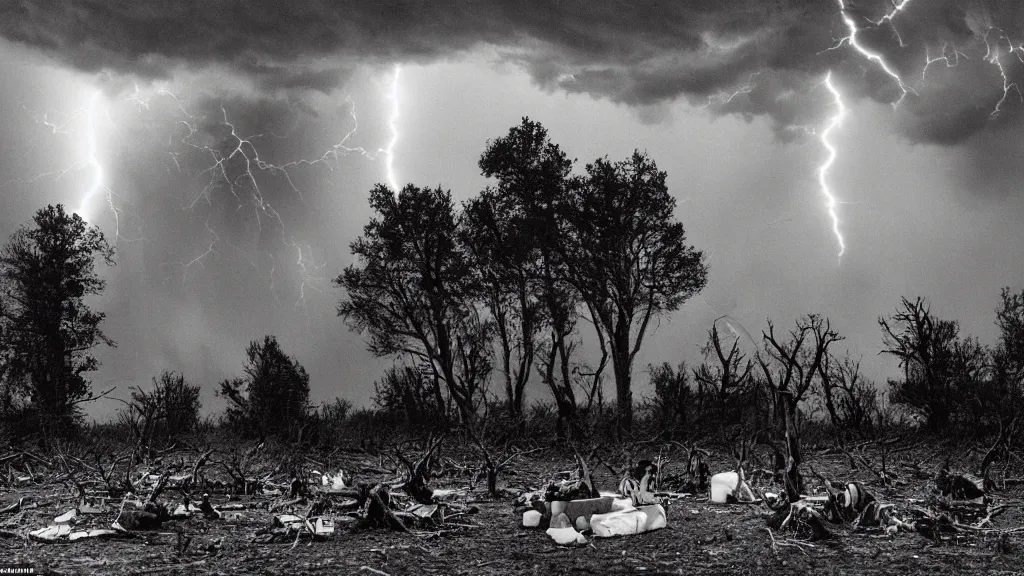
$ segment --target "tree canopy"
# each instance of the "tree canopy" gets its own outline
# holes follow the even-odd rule
[[[364,227],[364,234],[350,245],[358,262],[347,267],[334,282],[347,293],[338,305],[338,312],[355,331],[367,335],[370,352],[380,357],[405,355],[428,367],[434,378],[435,394],[442,405],[441,395],[447,391],[464,421],[472,420],[491,369],[491,326],[472,298],[472,280],[466,255],[457,241],[458,217],[450,192],[407,185],[396,195],[387,187],[378,184],[370,193],[370,203],[377,215]]]
[[[482,173],[494,182],[458,209],[447,191],[407,185],[396,194],[381,184],[370,192],[370,204],[376,214],[350,248],[356,259],[334,282],[346,292],[337,309],[352,329],[367,336],[369,350],[377,356],[404,356],[432,372],[438,406],[446,393],[467,422],[482,399],[496,351],[510,414],[521,418],[526,385],[536,369],[557,404],[559,437],[575,418],[579,393],[585,394],[587,408],[598,394],[609,357],[614,367],[620,428],[632,427],[632,368],[654,317],[677,309],[707,283],[707,266],[701,252],[688,244],[683,226],[675,217],[676,202],[666,187],[666,174],[640,151],[619,163],[600,158],[586,167],[586,175],[573,175],[573,162],[537,123],[525,118],[506,135],[488,142],[479,162]],[[583,339],[577,327],[580,318],[589,319],[599,350],[596,368],[580,361]]]
[[[87,306],[86,297],[102,293],[106,283],[95,270],[98,260],[113,266],[113,250],[97,227],[89,226],[79,215],[66,213],[62,205],[50,205],[36,212],[31,225],[19,227],[0,253],[0,325],[0,348],[4,349],[2,374],[10,391],[26,398],[41,418],[44,429],[66,430],[75,417],[77,405],[89,396],[90,383],[85,374],[97,369],[100,363],[92,351],[99,344],[114,346],[114,342],[105,336],[100,326],[106,315]]]
[[[222,381],[218,393],[229,401],[226,414],[229,422],[263,438],[271,435],[290,436],[301,429],[309,410],[309,377],[303,366],[284,352],[274,336],[267,335],[262,341],[252,341],[246,349],[246,362],[243,368],[244,376]]]

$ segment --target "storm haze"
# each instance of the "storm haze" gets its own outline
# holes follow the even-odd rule
[[[711,277],[706,290],[659,323],[637,359],[641,395],[647,363],[697,361],[713,319],[727,314],[756,338],[769,317],[782,329],[809,311],[827,315],[870,377],[881,383],[896,373],[894,359],[877,355],[882,346],[877,317],[894,311],[902,296],[928,298],[938,315],[960,320],[964,330],[991,344],[1000,287],[1023,288],[1024,212],[1020,81],[1024,73],[1024,9],[1017,2],[930,0],[833,2],[711,0],[665,3],[577,2],[8,2],[0,11],[0,233],[4,240],[42,205],[60,202],[100,227],[116,247],[116,267],[101,270],[109,285],[95,306],[107,313],[106,332],[119,346],[103,350],[92,388],[144,386],[162,370],[177,370],[203,386],[206,412],[219,410],[215,382],[240,372],[246,343],[272,333],[310,371],[313,402],[343,396],[365,406],[387,361],[373,358],[335,312],[341,293],[331,282],[351,260],[349,246],[372,215],[366,199],[373,185],[389,181],[450,189],[457,201],[468,200],[488,184],[476,164],[488,140],[502,136],[524,116],[540,122],[581,169],[603,155],[615,161],[643,149],[665,170],[690,242],[707,254]],[[817,171],[830,155],[822,134],[835,118],[826,142],[837,151],[826,175],[845,247],[842,257]],[[100,418],[118,406],[109,402],[89,409]]]

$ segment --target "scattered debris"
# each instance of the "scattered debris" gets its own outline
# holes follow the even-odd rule
[[[947,464],[939,472],[935,479],[936,488],[941,495],[949,497],[955,500],[968,501],[979,503],[984,503],[986,494],[983,480],[973,475],[964,473],[956,474],[951,472]]]
[[[634,506],[641,506],[656,503],[653,487],[658,468],[651,460],[641,460],[635,468],[620,481],[619,488],[619,493],[631,500]]]
[[[210,502],[208,493],[204,493],[202,496],[202,500],[200,506],[200,510],[206,519],[211,520],[216,520],[221,518],[221,512],[215,509]]]
[[[545,503],[546,514],[552,517],[560,515],[565,515],[568,519],[571,525],[580,517],[588,517],[594,514],[611,512],[613,506],[614,498],[610,496],[598,496],[600,497],[566,501],[554,501]]]
[[[426,505],[422,504],[413,504],[404,511],[410,513],[422,520],[432,520],[439,524],[444,522],[445,508],[443,505],[435,504]]]
[[[71,532],[67,539],[72,542],[78,540],[92,538],[115,538],[123,536],[123,534],[115,530],[107,529],[94,529],[94,530]]]
[[[574,524],[564,512],[553,516],[550,522],[550,528],[557,529],[573,528]]]
[[[77,522],[77,509],[72,509],[53,520],[53,524],[36,530],[30,531],[28,535],[30,539],[39,542],[50,543],[60,541],[75,541],[90,538],[105,538],[122,536],[122,533],[115,530],[103,529],[81,530],[73,531],[72,525]]]
[[[97,506],[83,502],[78,505],[78,512],[82,514],[97,515],[103,514],[113,511],[110,507],[106,505],[105,501],[101,500],[101,504]]]
[[[861,482],[851,482],[844,484],[833,482],[811,467],[811,472],[819,477],[822,481],[828,497],[824,510],[826,517],[833,522],[852,522],[858,525],[879,525],[884,508]]]
[[[170,514],[165,506],[149,500],[142,502],[125,498],[118,516],[111,526],[116,530],[129,532],[139,530],[155,530],[160,529],[164,521],[170,520]]]
[[[3,508],[0,508],[0,514],[13,513],[17,513],[24,509],[39,507],[37,503],[31,502],[32,498],[30,497],[22,497],[17,501]]]
[[[545,490],[522,493],[515,501],[515,510],[523,515],[523,527],[547,527],[546,533],[560,545],[576,545],[588,543],[582,532],[590,532],[599,537],[640,534],[648,531],[664,528],[667,524],[665,508],[655,502],[654,487],[658,466],[648,460],[641,460],[620,483],[620,493],[601,493],[596,491],[591,474],[584,460],[577,454],[577,467],[575,471],[561,474],[561,478],[549,484]]]
[[[590,517],[588,524],[596,537],[605,537],[633,535],[667,527],[666,510],[659,504],[655,504],[628,509],[615,511],[605,514],[596,514]]]
[[[71,509],[65,513],[55,518],[54,521],[55,524],[70,524],[74,522],[77,516],[77,509]]]
[[[31,531],[28,536],[34,540],[42,542],[52,542],[70,535],[72,528],[67,524],[55,524],[37,530]]]
[[[545,491],[544,500],[548,502],[558,501],[563,502],[595,498],[600,496],[595,488],[591,472],[584,459],[577,452],[576,456],[577,468],[574,472],[567,474],[565,478],[550,483]]]
[[[810,530],[810,542],[832,538],[833,533],[827,526],[828,521],[815,507],[815,505],[803,499],[788,505],[784,505],[767,519],[769,527],[780,531],[792,527],[804,527]]]
[[[572,527],[560,528],[551,527],[546,530],[546,534],[552,538],[558,545],[565,546],[570,546],[583,545],[587,544],[586,538]]]
[[[734,471],[718,473],[712,476],[710,480],[710,499],[712,503],[721,504],[744,502],[750,503],[757,501],[745,479],[743,470],[741,467],[738,472]]]
[[[345,476],[343,471],[339,470],[336,474],[324,473],[321,476],[321,491],[329,493],[345,491],[347,487],[344,480]],[[318,473],[315,470],[314,473]]]
[[[335,533],[335,522],[331,519],[323,517],[315,517],[305,518],[290,514],[274,516],[272,526],[269,530],[258,533],[256,541],[262,543],[297,541],[301,536],[309,537],[315,540],[322,540],[332,537]]]
[[[541,521],[542,515],[538,510],[526,510],[523,514],[522,526],[528,528],[534,528],[539,526]]]
[[[185,503],[179,505],[174,511],[170,513],[170,519],[175,520],[181,520],[191,518],[194,514],[202,511],[200,508],[186,501]]]

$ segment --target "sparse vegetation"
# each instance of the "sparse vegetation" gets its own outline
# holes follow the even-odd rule
[[[271,335],[249,343],[241,376],[220,382],[216,393],[228,403],[219,419],[200,417],[201,384],[166,370],[147,387],[135,386],[115,422],[82,425],[78,406],[96,397],[86,376],[99,365],[92,348],[111,343],[99,329],[104,316],[83,303],[105,287],[93,266],[114,254],[100,233],[58,206],[46,208],[11,238],[0,257],[0,405],[8,471],[0,482],[12,490],[63,483],[86,511],[88,497],[116,498],[146,492],[137,514],[158,524],[172,517],[160,498],[175,490],[188,503],[201,493],[204,521],[221,520],[208,493],[247,499],[278,497],[266,510],[307,508],[302,524],[336,504],[363,514],[355,530],[431,528],[433,537],[470,529],[511,530],[504,499],[533,487],[566,461],[578,463],[580,479],[609,471],[614,481],[666,482],[692,495],[708,492],[711,457],[720,466],[735,466],[736,490],[754,500],[748,479],[770,511],[766,544],[780,557],[774,530],[809,530],[812,538],[831,538],[837,525],[855,536],[883,521],[876,496],[857,501],[876,508],[853,510],[849,500],[867,484],[889,499],[923,496],[915,485],[930,482],[945,497],[1009,492],[1019,485],[1020,408],[1024,402],[1024,294],[1005,289],[995,316],[999,340],[989,347],[933,313],[926,300],[903,298],[893,314],[878,319],[886,357],[893,358],[903,372],[883,390],[863,376],[857,354],[877,352],[838,350],[845,338],[826,316],[809,312],[784,332],[769,318],[759,340],[741,338],[726,316],[712,323],[695,369],[681,357],[648,366],[651,396],[638,403],[633,395],[633,368],[652,323],[704,289],[709,269],[702,252],[688,244],[663,172],[640,151],[623,161],[595,160],[581,175],[540,124],[527,120],[488,144],[478,165],[494,184],[459,207],[448,191],[408,185],[396,193],[380,185],[369,193],[374,216],[351,246],[355,260],[334,282],[344,292],[337,311],[351,329],[365,336],[370,353],[393,362],[374,384],[373,407],[356,407],[343,396],[313,408],[310,403],[310,375]],[[985,516],[968,525],[946,501],[918,511],[918,531],[938,543],[946,533],[982,534],[1005,507],[985,508]],[[461,506],[453,523],[438,514],[435,481],[478,494],[488,525],[470,521],[471,507]],[[821,478],[828,503],[821,512],[806,502]],[[606,403],[604,392],[608,367],[616,396]],[[884,534],[897,534],[909,525],[890,521]],[[979,478],[954,472],[952,463],[978,472]],[[859,484],[833,483],[829,478],[857,476]],[[404,496],[427,508],[400,508]],[[179,536],[179,557],[189,544]],[[1003,533],[1003,550],[1015,529]],[[321,495],[328,488],[342,503]]]
[[[225,414],[226,424],[244,436],[264,439],[271,435],[295,440],[305,425],[309,410],[309,377],[302,365],[283,352],[274,336],[266,336],[262,342],[252,341],[246,351],[247,361],[243,368],[244,376],[221,382],[218,393],[229,402]]]
[[[192,434],[200,419],[200,386],[187,383],[183,374],[164,371],[159,377],[153,379],[153,388],[147,391],[138,386],[132,389],[131,400],[118,416],[120,423],[128,428],[141,446],[152,447],[169,443],[175,436]]]

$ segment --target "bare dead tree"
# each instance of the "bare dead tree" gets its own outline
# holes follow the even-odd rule
[[[499,496],[497,488],[497,481],[499,474],[507,470],[514,461],[525,455],[536,452],[540,448],[524,451],[513,444],[513,435],[520,427],[510,427],[502,436],[492,442],[486,441],[486,432],[478,432],[472,429],[467,429],[467,434],[484,461],[483,465],[487,486],[488,495],[495,498]]]
[[[904,372],[903,382],[893,382],[892,402],[905,404],[919,411],[926,417],[929,429],[935,432],[945,429],[952,416],[954,380],[950,374],[954,361],[954,347],[958,340],[959,324],[954,321],[936,318],[925,301],[919,297],[912,302],[903,297],[897,312],[889,318],[882,317],[878,320],[886,347],[881,353],[897,357]]]
[[[983,458],[980,468],[980,476],[983,480],[985,489],[988,490],[993,489],[997,486],[990,476],[991,466],[997,462],[1002,461],[1004,465],[1004,476],[1010,453],[1010,448],[1017,425],[1018,417],[1014,416],[1007,424],[1000,421],[999,433],[995,442],[988,450]]]
[[[752,360],[745,357],[739,346],[739,340],[735,339],[726,353],[717,326],[718,318],[708,333],[708,340],[701,350],[705,360],[694,372],[694,379],[698,386],[698,403],[703,404],[705,398],[711,398],[716,404],[714,417],[724,425],[738,416],[729,413],[733,402],[749,388],[752,382],[751,372],[754,365]],[[703,414],[702,404],[699,411]]]
[[[557,412],[556,435],[558,441],[563,442],[569,438],[571,431],[578,427],[578,418],[579,406],[571,370],[571,359],[577,345],[558,330],[552,330],[550,339],[540,343],[537,348],[537,362],[541,370],[541,379],[548,387],[555,402]]]
[[[769,320],[767,332],[762,332],[765,348],[764,353],[756,356],[775,407],[778,427],[785,439],[786,459],[784,465],[786,490],[791,503],[799,500],[803,485],[799,470],[801,461],[799,435],[796,420],[799,404],[806,399],[818,374],[820,367],[832,344],[843,339],[831,327],[829,320],[816,314],[810,314],[797,321],[795,330],[790,331],[788,339],[783,340],[776,336],[773,323]]]
[[[839,432],[848,431],[861,432],[871,424],[871,415],[877,404],[877,394],[873,383],[865,379],[860,370],[860,361],[852,359],[848,354],[840,360],[827,353],[818,368],[820,395],[833,425]]]
[[[244,494],[251,494],[259,487],[260,481],[252,477],[252,469],[255,458],[263,449],[265,444],[261,442],[243,452],[233,451],[226,460],[208,460],[212,463],[220,465],[233,481],[236,490]]]
[[[120,454],[113,453],[105,454],[96,449],[92,454],[96,469],[101,479],[107,487],[108,493],[111,497],[118,497],[134,490],[130,480],[132,466],[131,463],[135,453],[130,451]],[[116,476],[118,466],[125,463],[127,469],[123,479]]]
[[[394,450],[395,457],[407,468],[407,475],[402,487],[404,491],[418,502],[425,504],[433,503],[433,490],[428,486],[432,473],[433,456],[441,445],[444,439],[444,435],[436,436],[431,435],[427,440],[426,445],[420,456],[414,462],[404,455],[397,445]]]

